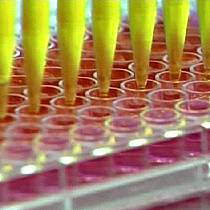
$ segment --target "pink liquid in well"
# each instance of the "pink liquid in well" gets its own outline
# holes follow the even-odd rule
[[[14,179],[8,182],[8,193],[9,201],[25,201],[34,199],[36,196],[40,195],[40,191],[39,188],[40,184],[39,179],[39,175],[37,174],[33,174],[35,175],[29,175],[19,178]]]
[[[182,137],[179,137],[175,138],[164,140],[161,142],[155,143],[149,146],[149,162],[151,166],[161,165],[164,164],[168,164],[179,161],[183,158],[184,150],[183,140]]]
[[[114,161],[114,163],[116,167],[116,172],[120,174],[123,173],[134,173],[140,171],[148,166],[148,148],[145,146],[142,147],[133,149],[128,149],[125,151],[116,153],[113,155]],[[138,138],[138,133],[142,130],[140,122],[138,118],[128,117],[113,117],[106,125],[111,131],[115,138],[116,146],[119,148],[124,146],[127,145],[130,140]]]
[[[145,98],[149,92],[150,93],[152,91],[160,88],[160,86],[159,82],[152,80],[147,80],[147,83],[145,88],[139,89],[138,90],[137,84],[135,80],[136,79],[130,79],[132,80],[128,80],[122,83],[121,84],[121,88],[126,92],[126,96],[129,97],[140,97]]]
[[[54,98],[50,103],[55,109],[57,114],[76,114],[76,112],[80,109],[89,105],[90,103],[89,99],[86,98],[82,96],[76,96],[76,99],[74,104],[73,105],[69,105],[65,103],[65,99],[62,95],[61,97]]]
[[[175,109],[179,112],[188,120],[192,119],[194,121],[196,117],[197,119],[198,121],[200,116],[200,118],[210,115],[210,102],[205,100],[185,100],[176,104]]]
[[[143,147],[136,149],[132,149],[114,154],[113,159],[114,157],[114,163],[116,168],[116,172],[119,174],[132,173],[136,173],[145,169],[148,167],[148,147]]]
[[[114,166],[113,157],[111,156],[105,156],[107,157],[96,158],[93,160],[92,160],[81,162],[78,165],[78,169],[80,177],[81,182],[85,183],[90,182],[101,182],[105,181],[109,178],[110,178],[115,174],[115,170]]]
[[[12,179],[7,182],[6,181],[7,187],[7,197],[8,201],[20,201],[29,200],[35,197],[38,193],[37,186],[38,186],[38,182],[37,175],[31,175],[27,176],[20,176]],[[4,156],[0,159],[2,160],[2,164],[8,164],[8,160],[10,164],[15,166],[21,162],[28,161],[32,160],[33,156],[32,147],[26,144],[22,144],[11,142],[13,143],[7,144],[6,144],[1,152],[2,156]]]
[[[52,115],[43,119],[42,122],[42,126],[44,134],[45,133],[68,133],[71,128],[76,125],[79,121],[79,119],[75,116],[68,115],[68,116],[64,114],[55,114],[57,115]]]
[[[125,97],[125,98],[117,100],[113,103],[113,105],[116,110],[116,114],[119,116],[128,116],[139,117],[139,114],[144,110],[150,107],[150,103],[147,99],[143,99],[134,97]]]
[[[20,123],[20,122],[10,126],[7,131],[7,134],[8,140],[15,142],[31,143],[33,143],[34,138],[39,134],[41,129],[39,125],[38,124],[28,123]]]
[[[209,100],[210,92],[210,83],[207,81],[193,81],[188,83],[183,86],[183,89],[187,94],[188,99],[196,99]]]
[[[172,89],[159,89],[161,90],[156,90],[148,94],[147,98],[150,100],[152,106],[157,108],[158,107],[173,108],[176,103],[182,100],[187,98],[187,94],[184,92],[180,90]]]
[[[103,106],[90,106],[85,108],[84,108],[79,111],[78,114],[80,116],[82,124],[94,124],[103,125],[105,121],[106,120],[112,115],[114,114],[114,110],[112,108]]]
[[[14,113],[14,111],[17,107],[22,105],[26,103],[27,102],[27,98],[22,95],[18,94],[8,94],[7,109],[8,107],[7,111],[11,113]]]
[[[188,157],[197,157],[201,156],[204,152],[203,153],[202,142],[202,130],[198,127],[193,128],[193,129],[190,134],[187,134],[181,137],[180,137],[184,143],[184,155]]]
[[[195,75],[196,79],[196,80],[200,80],[209,81],[210,79],[210,73],[207,71],[205,71],[204,66],[204,64],[203,63],[200,63],[196,64],[190,67],[190,71]]]
[[[114,172],[114,168],[112,156],[106,156],[104,157],[94,158],[93,160],[89,160],[78,163],[78,170],[80,177],[81,182],[99,182],[104,181],[104,180],[113,176]],[[72,136],[73,140],[81,145],[83,149],[83,153],[86,152],[92,152],[92,149],[97,147],[98,146],[103,142],[108,141],[109,137],[109,133],[108,135],[103,127],[97,126],[85,125],[87,126],[79,126],[72,132]]]

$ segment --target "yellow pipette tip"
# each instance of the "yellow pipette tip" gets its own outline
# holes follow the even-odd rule
[[[73,89],[71,86],[65,85],[64,84],[65,92],[65,104],[71,106],[75,104],[76,99],[77,87],[76,89],[77,85],[76,83]]]
[[[29,108],[31,113],[38,113],[40,108],[40,94],[38,90],[36,93],[36,95],[32,94],[34,95],[29,94]]]
[[[5,117],[7,110],[7,98],[8,88],[9,84],[6,82],[4,83],[0,83],[0,91],[1,89],[0,94],[0,119],[3,119]]]
[[[100,97],[103,98],[107,98],[109,96],[109,92],[100,92]]]
[[[147,82],[147,78],[148,78],[147,74],[143,74],[140,72],[136,72],[136,81],[138,89],[144,89],[146,86]]]
[[[169,78],[170,76],[170,81],[176,82],[174,81],[179,81],[180,76],[180,72],[176,73],[170,73]]]
[[[73,106],[75,104],[75,100],[70,98],[65,97],[65,105],[69,106]]]

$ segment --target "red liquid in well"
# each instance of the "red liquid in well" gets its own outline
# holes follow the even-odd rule
[[[55,97],[57,97],[63,94],[63,93],[62,89],[58,88],[59,87],[49,86],[42,86],[41,89],[41,103],[44,104],[49,104],[50,100],[51,100]]]
[[[195,80],[195,76],[191,73],[189,72],[181,71],[180,78],[179,76],[179,81],[174,81],[174,82],[170,80],[170,76],[169,71],[165,71],[165,72],[160,73],[156,75],[156,80],[161,83],[161,88],[166,89],[182,89],[182,87],[185,83]]]
[[[129,70],[118,69],[114,69],[112,70],[111,79],[111,86],[114,87],[120,87],[120,84],[124,81],[131,79],[135,76],[134,75],[133,73],[128,71]]]
[[[165,63],[161,61],[154,60],[150,60],[149,67],[148,75],[148,79],[155,80],[155,78],[156,74],[164,71],[168,70],[168,65]],[[131,63],[128,67],[128,69],[132,70],[134,73],[135,71],[134,63]]]
[[[45,67],[44,76],[43,81],[44,85],[53,85],[57,86],[59,81],[62,79],[61,70],[61,68],[59,67],[54,66],[50,67]]]
[[[122,83],[121,86],[122,89],[125,90],[126,94],[126,96],[131,97],[144,97],[142,98],[146,97],[147,94],[152,91],[160,88],[160,86],[159,82],[157,82],[153,80],[147,80],[147,83],[145,88],[139,89],[138,88],[137,84],[135,80],[136,79],[130,79],[132,80],[128,80]]]
[[[156,60],[161,60],[162,56],[166,54],[167,52],[166,46],[165,42],[153,42],[151,52],[151,59]]]
[[[8,95],[7,108],[8,108],[7,111],[11,113],[13,113],[16,108],[21,105],[22,105],[27,102],[27,98],[22,95],[16,94],[10,94]]]
[[[27,122],[36,123],[40,123],[41,119],[45,117],[54,113],[54,109],[48,105],[41,105],[38,113],[34,113],[30,111],[30,109],[28,105],[22,105],[15,110],[18,116],[20,121]]]
[[[115,55],[113,63],[113,67],[116,68],[122,68],[127,69],[130,62],[131,63],[133,60],[133,52],[128,50],[117,50],[116,52],[115,50]]]
[[[182,61],[182,66],[187,67],[192,66],[190,65],[196,64],[200,62],[201,62],[202,58],[202,57],[195,53],[188,52],[184,52],[183,54]],[[163,56],[163,60],[168,63],[169,62],[168,60],[168,56],[167,54],[164,58]]]
[[[77,96],[74,104],[73,105],[69,105],[65,103],[65,98],[63,97],[59,97],[55,98],[51,101],[51,105],[55,108],[57,114],[76,114],[77,111],[82,108],[89,105],[89,100],[81,96]]]
[[[81,59],[80,69],[79,74],[80,76],[93,77],[93,74],[96,70],[96,60],[93,58],[85,58]]]
[[[98,88],[94,88],[89,90],[86,92],[86,97],[90,99],[92,105],[97,105],[108,106],[112,106],[112,102],[117,99],[125,96],[125,92],[122,90],[118,88],[110,88],[109,91],[108,95],[104,96],[101,96]]]
[[[95,79],[87,77],[83,77],[79,76],[77,82],[77,95],[80,96],[84,96],[86,91],[89,89],[93,88],[97,86],[97,81]],[[59,82],[59,86],[63,88],[64,88],[63,80]]]
[[[97,86],[97,81],[91,78],[79,77],[78,80],[77,84],[78,86],[78,90],[77,95],[79,95],[84,96],[86,91],[91,88],[93,88]]]
[[[63,90],[61,88],[54,86],[46,85],[42,85],[41,88],[41,95],[40,93],[41,100],[41,104],[45,104],[48,105],[51,100],[55,97],[61,96],[63,94]],[[28,95],[28,92],[26,88],[24,91],[25,95]]]
[[[196,52],[196,50],[200,45],[201,42],[200,37],[199,35],[194,35],[190,34],[192,35],[188,35],[186,38],[184,50],[188,52]]]
[[[8,113],[9,114],[6,114],[5,118],[1,119],[0,120],[0,134],[1,132],[3,136],[3,134],[9,125],[15,122],[17,119],[16,115]]]
[[[126,69],[113,68],[111,73],[111,77],[110,86],[113,87],[120,88],[121,83],[127,80],[134,78],[134,73]],[[97,73],[95,72],[93,76],[96,78],[97,78]]]
[[[9,89],[9,92],[12,93],[17,93],[22,94],[24,89],[26,88],[26,76],[22,75],[13,75],[11,78]]]
[[[58,66],[58,67],[60,66],[59,53],[59,48],[56,48],[52,49],[48,51],[48,56],[46,60],[46,65],[49,66]]]
[[[132,49],[131,46],[130,33],[127,33],[126,32],[118,34],[118,37],[117,42],[119,47],[115,48],[118,49],[130,50]]]

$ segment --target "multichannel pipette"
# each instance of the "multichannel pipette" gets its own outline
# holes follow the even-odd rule
[[[155,22],[157,11],[157,4],[156,0],[129,0],[129,20],[131,36],[132,45],[133,51],[133,55],[135,67],[135,71],[136,81],[139,88],[144,88],[146,84],[149,66],[149,62],[153,36]]]
[[[78,1],[74,0],[59,0],[58,3],[58,15],[57,13],[58,19],[58,42],[60,50],[60,55],[62,70],[62,75],[64,83],[65,95],[65,103],[69,105],[73,105],[75,101],[77,90],[77,81],[78,71],[80,66],[81,54],[85,31],[85,8],[86,0],[80,0]]]
[[[6,113],[7,107],[7,99],[8,87],[11,74],[11,70],[13,53],[15,46],[15,30],[16,8],[16,1],[1,0],[0,5],[0,52],[1,56],[0,63],[0,119],[4,118]]]
[[[200,31],[201,39],[202,52],[203,58],[204,68],[207,74],[208,73],[210,72],[210,1],[208,0],[197,0],[197,7],[199,23],[199,27]]]
[[[22,0],[22,35],[24,55],[25,59],[24,61],[25,71],[27,80],[29,103],[31,112],[36,113],[39,111],[40,103],[40,89],[42,81],[44,69],[46,55],[48,46],[49,36],[49,0]]]
[[[180,75],[182,63],[182,57],[185,40],[189,13],[190,4],[190,0],[163,0],[162,4],[163,8],[163,15],[165,31],[167,49],[169,57],[169,64],[170,78],[173,82],[174,81],[178,80]]]
[[[103,1],[99,0],[92,0],[92,28],[94,44],[94,51],[96,60],[97,74],[100,92],[101,96],[105,96],[108,94],[109,90],[112,66],[116,44],[119,24],[120,16],[120,0],[107,0]]]

